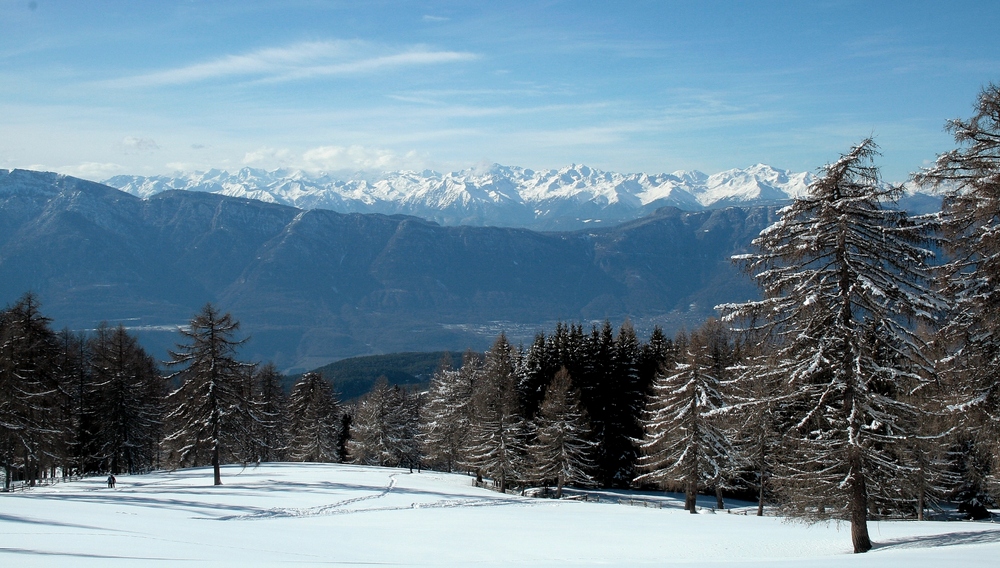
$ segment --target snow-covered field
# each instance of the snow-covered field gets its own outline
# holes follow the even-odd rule
[[[213,488],[210,469],[202,468],[120,477],[113,491],[99,478],[0,495],[0,566],[169,566],[178,565],[503,566],[614,566],[673,565],[938,567],[943,566],[995,566],[1000,554],[1000,524],[959,522],[872,522],[869,527],[877,548],[865,555],[851,555],[848,526],[833,523],[810,526],[774,518],[725,513],[690,515],[670,496],[654,497],[664,508],[524,498],[472,487],[469,476],[330,464],[265,464],[255,468],[225,467],[222,486]]]

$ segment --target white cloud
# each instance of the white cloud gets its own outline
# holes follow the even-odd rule
[[[426,22],[445,22],[450,21],[450,18],[441,16],[429,15],[423,15],[422,19]]]
[[[290,150],[282,148],[261,147],[256,150],[252,151],[246,153],[242,161],[243,165],[256,165],[266,167],[274,167],[288,165],[292,158],[292,154]]]
[[[414,150],[401,155],[390,150],[351,145],[353,146],[324,146],[307,150],[302,157],[302,168],[315,171],[332,171],[348,169],[353,170],[364,170],[383,171],[401,169],[421,169],[423,161],[420,155]]]
[[[390,49],[365,42],[364,41],[339,41],[304,42],[282,47],[267,48],[237,55],[229,55],[202,63],[109,81],[107,85],[121,87],[139,87],[186,84],[227,77],[247,77],[265,81],[283,81],[315,77],[363,73],[391,67],[419,66],[464,61],[476,59],[475,53],[433,50],[423,46],[415,46],[393,53]],[[370,55],[382,51],[382,55]]]

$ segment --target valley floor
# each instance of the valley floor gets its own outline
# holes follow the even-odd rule
[[[471,478],[462,475],[331,464],[264,464],[257,467],[224,467],[223,486],[213,488],[210,468],[201,468],[119,477],[117,489],[108,489],[102,477],[0,495],[0,566],[235,566],[239,565],[354,566],[657,566],[678,564],[698,566],[879,567],[993,566],[1000,555],[1000,524],[961,522],[871,522],[870,531],[877,548],[865,555],[851,555],[849,526],[836,523],[806,525],[781,519],[724,513],[692,515],[682,510],[673,498],[645,494],[636,497],[659,506],[647,507],[601,502],[555,501],[500,494],[471,486]]]

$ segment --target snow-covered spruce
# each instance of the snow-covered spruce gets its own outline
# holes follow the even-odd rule
[[[473,388],[479,369],[475,364],[476,356],[471,351],[466,353],[463,365],[457,370],[451,368],[451,358],[447,358],[435,373],[431,380],[425,403],[421,408],[419,431],[423,459],[429,467],[448,472],[454,471],[466,461],[463,450],[466,446],[466,441],[473,418],[471,404]]]
[[[302,375],[292,388],[288,404],[288,412],[291,435],[288,448],[289,460],[311,462],[336,462],[341,460],[338,454],[338,443],[341,425],[341,415],[338,401],[332,386],[320,373],[310,372]]]
[[[157,462],[162,432],[163,399],[165,387],[155,361],[139,345],[138,340],[129,334],[121,324],[113,329],[102,323],[88,342],[90,370],[87,400],[84,405],[88,414],[82,418],[87,426],[81,440],[88,471],[108,471],[114,474],[143,472],[151,470]]]
[[[781,219],[767,229],[752,243],[761,251],[739,257],[764,290],[763,301],[721,306],[729,319],[767,328],[775,342],[772,361],[753,372],[780,375],[789,387],[783,401],[790,420],[782,453],[784,458],[775,480],[789,514],[810,517],[840,517],[851,521],[854,550],[863,553],[872,547],[866,525],[871,505],[897,501],[899,483],[912,470],[898,458],[899,442],[914,434],[923,414],[918,400],[908,396],[926,382],[933,365],[925,355],[925,345],[910,323],[915,319],[929,319],[943,304],[928,288],[929,274],[926,262],[932,253],[925,248],[929,227],[888,206],[898,200],[903,188],[883,185],[874,162],[878,147],[868,138],[825,169],[806,194],[781,211]]]
[[[353,463],[411,468],[419,466],[419,447],[417,438],[419,409],[417,396],[395,386],[390,387],[384,377],[376,382],[370,391],[357,404],[351,424],[350,438],[347,443],[348,457]]]
[[[698,492],[707,488],[715,488],[721,505],[721,489],[731,477],[738,460],[729,436],[720,419],[720,411],[724,406],[720,377],[728,365],[728,341],[717,332],[718,323],[711,321],[681,344],[682,355],[672,369],[667,369],[655,379],[642,417],[645,433],[638,445],[642,453],[639,459],[639,469],[644,472],[635,479],[636,484],[654,484],[667,489],[682,489],[686,495],[685,509],[697,513],[695,503]]]
[[[4,470],[4,489],[8,489],[15,470],[20,468],[23,479],[35,480],[39,476],[42,463],[56,457],[68,426],[59,410],[63,399],[58,384],[58,375],[54,365],[58,352],[56,337],[49,327],[50,319],[41,314],[37,297],[29,292],[8,309],[0,312],[0,465]]]
[[[529,469],[528,478],[539,483],[556,482],[556,498],[561,498],[564,485],[591,486],[597,484],[590,473],[594,468],[592,457],[598,445],[591,438],[591,431],[587,416],[581,405],[579,392],[574,386],[567,369],[561,368],[546,389],[542,404],[532,426],[535,441],[527,447]]]
[[[527,440],[527,425],[521,413],[521,407],[517,391],[516,354],[502,333],[485,356],[480,380],[476,384],[472,399],[474,420],[464,450],[467,467],[477,472],[477,476],[485,476],[494,480],[500,492],[505,492],[511,484],[521,479],[525,465],[525,447]]]

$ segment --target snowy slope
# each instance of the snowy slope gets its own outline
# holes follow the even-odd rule
[[[0,495],[0,563],[5,566],[128,566],[167,565],[258,566],[264,565],[531,566],[652,566],[675,565],[722,566],[853,566],[926,568],[942,566],[992,566],[1000,551],[1000,527],[988,523],[872,522],[870,529],[877,548],[866,555],[851,555],[849,530],[841,524],[802,525],[775,518],[722,513],[691,515],[681,510],[676,500],[666,496],[645,498],[665,508],[531,499],[471,487],[470,478],[460,475],[355,466],[308,464],[267,464],[254,468],[224,467],[222,487],[211,487],[211,470],[204,468],[119,478],[117,490],[108,490],[101,478]]]
[[[339,179],[323,174],[310,175],[301,171],[245,169],[232,173],[216,170],[172,176],[116,176],[103,182],[142,198],[170,189],[203,191],[284,204],[307,209],[320,208],[342,212],[403,213],[429,218],[447,224],[466,224],[557,228],[593,222],[613,223],[635,219],[666,205],[689,211],[737,205],[777,204],[804,192],[812,177],[809,173],[793,173],[760,164],[744,170],[731,170],[709,176],[703,173],[678,171],[671,174],[623,174],[598,170],[580,164],[556,170],[539,171],[495,164],[487,169],[472,169],[449,173],[403,171],[388,173],[374,179],[359,177]]]

